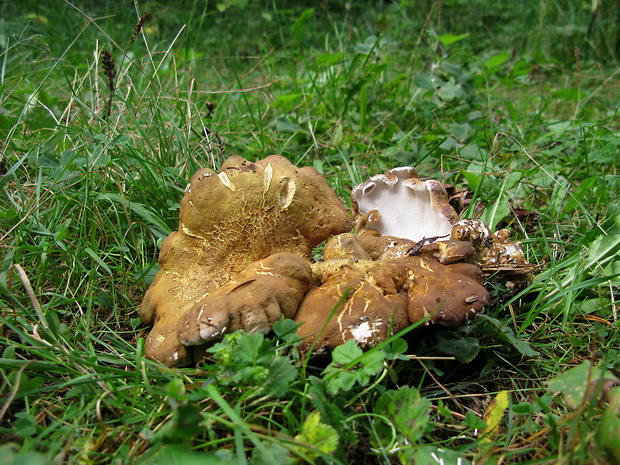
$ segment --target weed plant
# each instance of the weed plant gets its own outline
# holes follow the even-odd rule
[[[346,2],[253,2],[246,0],[155,2],[3,0],[0,5],[0,456],[4,463],[244,463],[423,464],[510,463],[611,463],[620,459],[617,395],[610,389],[620,368],[617,303],[620,268],[619,51],[618,2],[539,0],[496,2],[481,0]],[[495,304],[471,324],[454,331],[416,326],[365,353],[350,342],[328,355],[306,358],[297,351],[293,322],[277,323],[274,336],[231,334],[209,350],[209,358],[197,367],[167,370],[144,357],[144,328],[136,310],[156,271],[160,243],[177,225],[180,199],[191,175],[201,166],[216,169],[232,153],[254,161],[274,153],[319,170],[346,203],[353,185],[399,164],[415,166],[421,174],[470,192],[473,197],[463,216],[479,216],[493,228],[508,227],[538,270],[532,284],[522,289],[494,288]]]

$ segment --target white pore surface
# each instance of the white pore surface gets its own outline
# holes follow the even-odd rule
[[[417,242],[425,238],[448,235],[452,232],[452,226],[448,220],[434,209],[439,208],[436,204],[435,197],[429,192],[426,184],[421,181],[403,179],[399,176],[398,182],[387,184],[376,177],[369,181],[369,185],[363,189],[364,194],[357,196],[358,208],[362,216],[370,211],[377,210],[381,216],[381,220],[369,223],[366,228],[377,230],[383,236],[389,235],[412,240]],[[372,189],[370,183],[375,184]]]

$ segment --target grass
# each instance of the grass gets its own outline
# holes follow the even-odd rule
[[[525,1],[521,2],[324,2],[308,10],[291,2],[250,2],[239,0],[168,2],[112,2],[53,3],[13,0],[0,3],[0,168],[0,325],[1,331],[0,456],[22,463],[263,463],[563,463],[613,463],[620,455],[609,428],[614,409],[583,397],[570,401],[589,374],[595,382],[618,373],[618,288],[620,236],[618,85],[618,7],[610,2]],[[314,165],[347,203],[351,188],[371,175],[399,165],[413,165],[424,175],[475,192],[468,216],[480,215],[493,226],[508,226],[539,270],[531,286],[514,294],[496,288],[496,304],[472,324],[454,331],[418,327],[365,354],[348,344],[327,357],[299,358],[289,321],[277,326],[275,337],[233,336],[214,346],[210,363],[197,369],[165,369],[144,358],[143,339],[149,330],[138,320],[137,307],[156,270],[160,242],[177,227],[179,202],[189,178],[200,166],[216,169],[232,153],[255,161],[276,152],[300,166]],[[106,77],[100,56],[110,50],[118,75]],[[139,17],[147,10],[151,15],[131,43]]]

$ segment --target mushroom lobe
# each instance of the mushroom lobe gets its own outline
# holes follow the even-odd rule
[[[361,346],[372,347],[410,324],[427,318],[428,322],[451,326],[458,326],[470,320],[490,302],[489,294],[481,283],[482,273],[476,266],[465,263],[457,263],[445,265],[430,257],[407,257],[393,259],[367,260],[341,258],[313,264],[314,283],[298,310],[295,321],[301,325],[297,333],[305,339],[305,348],[314,345],[316,350],[334,347],[354,338]]]
[[[250,333],[257,332],[267,333],[271,329],[274,322],[282,318],[293,318],[303,297],[310,286],[311,278],[311,270],[308,262],[296,254],[281,252],[270,256],[249,266],[235,279],[225,286],[195,303],[180,319],[177,325],[177,333],[180,343],[186,346],[201,345],[227,332],[242,330]]]

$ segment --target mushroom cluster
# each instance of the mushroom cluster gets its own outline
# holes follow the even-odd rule
[[[304,337],[305,347],[313,344],[319,350],[325,347],[333,348],[353,338],[360,346],[373,346],[412,323],[428,318],[430,322],[455,327],[471,319],[489,303],[489,294],[482,284],[482,271],[474,265],[460,261],[444,264],[431,255],[413,256],[405,254],[399,257],[382,258],[381,253],[375,261],[364,248],[359,237],[351,234],[342,234],[331,239],[326,246],[324,261],[312,265],[314,284],[303,300],[295,318],[300,325],[297,333]],[[450,246],[444,250],[446,261],[450,262]],[[456,250],[467,245],[454,243]]]
[[[142,321],[153,326],[146,340],[146,355],[168,366],[184,366],[200,358],[207,344],[229,331],[268,332],[279,318],[295,318],[305,347],[332,348],[352,338],[363,346],[373,346],[405,327],[422,319],[449,326],[461,325],[483,310],[491,298],[483,285],[483,266],[492,262],[493,266],[524,261],[519,247],[502,236],[493,235],[483,224],[459,222],[443,188],[437,181],[421,181],[414,168],[398,168],[372,178],[351,191],[355,221],[321,175],[312,168],[297,168],[282,156],[271,156],[253,163],[235,155],[225,161],[219,173],[204,168],[192,177],[181,203],[179,228],[163,242],[159,257],[159,270],[139,307]],[[329,238],[322,262],[310,263],[312,249]]]

